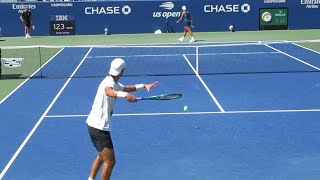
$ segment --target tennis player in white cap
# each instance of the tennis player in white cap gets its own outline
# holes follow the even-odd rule
[[[99,86],[93,103],[91,111],[88,117],[86,122],[88,126],[88,130],[93,144],[98,152],[98,154],[93,163],[92,166],[89,178],[89,180],[94,180],[101,166],[104,161],[104,164],[101,175],[101,179],[105,180],[109,180],[115,163],[115,157],[112,140],[110,135],[111,125],[111,120],[114,108],[115,102],[117,98],[126,98],[128,102],[138,102],[135,96],[129,93],[144,88],[148,91],[153,87],[157,85],[158,81],[151,84],[122,85],[119,81],[124,72],[125,68],[125,61],[120,58],[116,58],[111,62],[111,66],[109,71],[109,75],[101,82]]]
[[[189,32],[191,36],[191,38],[189,42],[195,42],[195,40],[193,36],[193,33],[191,28],[192,24],[192,16],[190,12],[188,11],[187,10],[186,6],[182,6],[182,12],[180,17],[177,21],[176,23],[178,23],[183,19],[184,19],[185,25],[183,35],[180,39],[179,37],[179,41],[184,41],[185,35],[186,37],[187,32]]]

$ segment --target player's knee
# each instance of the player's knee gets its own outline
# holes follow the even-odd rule
[[[99,155],[98,155],[97,159],[99,162],[103,162],[104,161],[102,157]]]
[[[101,158],[108,166],[112,166],[113,167],[114,166],[116,162],[115,157],[114,155],[107,155],[103,156],[102,154]]]
[[[108,166],[114,167],[116,163],[116,162],[115,158],[112,158],[108,159],[104,162],[107,164],[108,164]]]

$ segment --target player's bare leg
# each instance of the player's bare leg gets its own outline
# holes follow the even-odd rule
[[[27,38],[28,31],[27,26],[24,27],[25,37]]]
[[[95,178],[103,162],[103,159],[99,157],[101,156],[97,155],[96,159],[94,160],[90,174],[90,178],[92,179],[96,179]]]
[[[189,42],[195,42],[195,40],[193,36],[193,33],[189,25],[187,28],[187,30],[191,36],[191,38]]]
[[[188,31],[186,26],[185,25],[183,35],[180,39],[179,37],[179,41],[181,41],[181,43],[184,39]]]
[[[25,34],[26,38],[30,38],[32,36],[29,35],[30,29],[29,27],[25,26]]]
[[[109,180],[111,176],[112,171],[115,164],[116,163],[115,158],[114,150],[112,149],[105,148],[99,153],[101,158],[103,159],[104,163],[103,170],[102,168],[101,180]]]

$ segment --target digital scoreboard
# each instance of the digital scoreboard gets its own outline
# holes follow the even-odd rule
[[[51,15],[50,18],[50,25],[49,23],[50,29],[50,35],[74,35],[75,33],[75,16],[71,15]]]

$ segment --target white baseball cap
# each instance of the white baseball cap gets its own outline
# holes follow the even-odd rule
[[[182,6],[182,10],[186,10],[186,6]]]
[[[111,62],[110,71],[109,69],[109,74],[114,76],[118,76],[125,67],[125,61],[121,58],[116,58]]]

